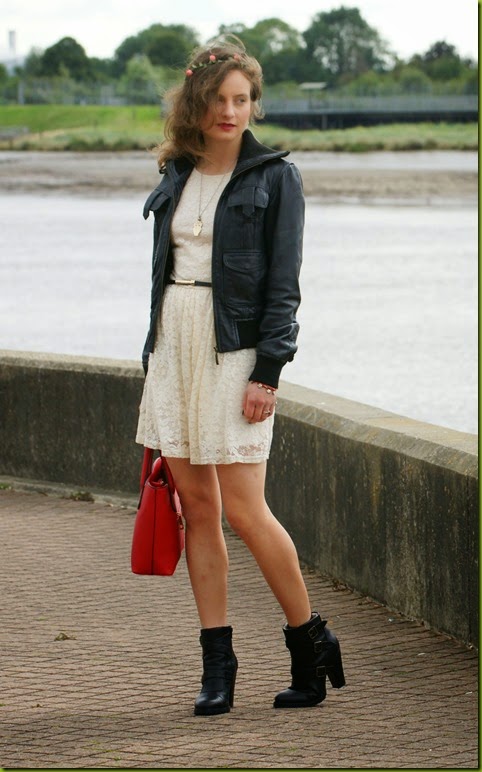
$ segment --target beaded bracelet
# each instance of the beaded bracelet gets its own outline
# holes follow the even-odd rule
[[[260,382],[257,382],[251,381],[250,382],[256,384],[259,390],[260,389],[262,388],[266,390],[267,394],[271,394],[275,395],[277,389],[273,387]]]

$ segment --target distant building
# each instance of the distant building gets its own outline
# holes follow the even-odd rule
[[[9,30],[7,34],[7,45],[3,46],[0,42],[0,63],[4,65],[9,73],[12,74],[15,67],[22,66],[25,61],[26,57],[25,55],[18,55],[17,52],[16,30]]]

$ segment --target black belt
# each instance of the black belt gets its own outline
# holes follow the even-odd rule
[[[195,280],[180,280],[168,279],[167,283],[170,284],[190,286],[212,287],[212,282],[207,282]]]

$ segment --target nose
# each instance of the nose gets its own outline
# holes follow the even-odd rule
[[[227,100],[223,103],[222,108],[222,114],[223,118],[229,118],[233,117],[234,113],[234,102],[231,100]]]

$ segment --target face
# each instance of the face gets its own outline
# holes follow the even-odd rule
[[[243,133],[248,125],[251,114],[252,104],[250,96],[251,84],[247,77],[240,70],[232,70],[227,75],[221,85],[214,101],[201,120],[200,127],[206,143],[215,142],[239,142]]]

